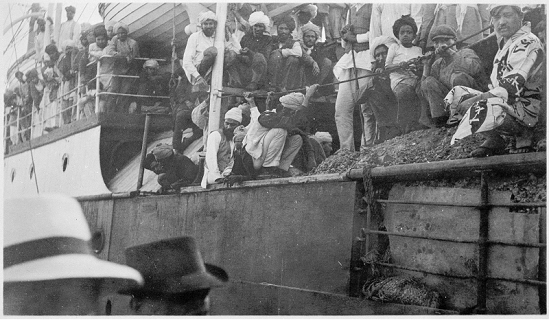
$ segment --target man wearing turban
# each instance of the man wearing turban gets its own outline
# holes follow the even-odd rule
[[[67,20],[60,25],[58,33],[54,37],[55,42],[58,46],[58,48],[62,53],[62,45],[65,40],[72,40],[76,43],[78,43],[81,32],[81,28],[80,24],[73,20],[76,10],[74,6],[69,6],[65,8],[66,12]]]
[[[95,38],[95,42],[91,44],[88,49],[88,59],[90,63],[99,61],[102,56],[106,54],[108,43],[108,33],[104,26],[98,26],[93,31]],[[99,74],[100,84],[100,88],[95,87],[97,81],[92,81],[88,83],[88,89],[92,90],[93,89],[109,91],[112,81],[112,77],[114,65],[114,59],[101,59]],[[97,72],[97,66],[94,64],[86,68],[86,79],[90,79],[94,78]],[[99,103],[100,112],[105,112],[106,96],[101,96]]]
[[[311,22],[302,27],[303,40],[301,41],[303,55],[300,60],[301,62],[299,70],[296,74],[296,76],[301,78],[301,82],[300,87],[306,86],[317,83],[318,84],[324,84],[333,82],[332,61],[326,57],[322,49],[323,43],[318,43],[318,40],[321,34],[320,28]],[[333,86],[328,86],[318,90],[324,95],[330,94],[333,90]]]
[[[204,165],[204,174],[201,185],[204,189],[209,184],[220,183],[231,173],[233,165],[233,160],[234,140],[233,142],[234,131],[242,122],[242,110],[237,107],[230,109],[225,113],[223,127],[217,131],[213,131],[209,134],[207,142],[205,162]]]
[[[211,69],[218,53],[217,49],[214,45],[214,40],[217,23],[217,18],[214,12],[208,10],[200,13],[198,17],[198,23],[202,28],[189,36],[185,49],[181,64],[189,82],[193,85],[193,92],[205,92],[209,90],[208,84],[211,77]],[[240,45],[231,35],[225,40],[224,67],[228,72],[236,85],[241,85],[238,78],[235,74],[237,71],[233,65],[237,55],[240,51]]]
[[[318,12],[318,7],[312,4],[308,4],[301,7],[292,15],[296,24],[294,31],[292,33],[292,37],[296,40],[301,41],[303,38],[302,28],[307,25],[312,25],[313,23],[311,20],[315,18]]]
[[[296,156],[303,144],[302,137],[298,134],[291,135],[295,132],[297,122],[304,118],[304,109],[308,106],[310,98],[314,93],[318,86],[314,85],[306,89],[306,94],[298,93],[291,93],[284,96],[279,99],[280,105],[277,109],[281,111],[266,111],[260,114],[255,103],[254,98],[249,94],[244,95],[249,104],[244,104],[251,114],[251,121],[247,128],[247,132],[243,142],[244,148],[246,152],[244,156],[244,163],[249,163],[255,175],[260,174],[265,174],[286,177],[290,176],[289,169]],[[264,120],[269,118],[272,120]]]
[[[115,75],[129,75],[134,76],[138,74],[141,66],[136,63],[133,63],[134,59],[140,57],[138,42],[128,36],[130,31],[128,26],[122,22],[118,22],[114,27],[113,31],[117,34],[112,38],[109,44],[105,50],[107,55],[111,55],[115,62],[113,71]],[[130,102],[130,97],[124,96],[108,95],[106,104],[107,112],[122,112],[127,113]],[[134,84],[134,78],[123,78],[114,76],[112,79],[108,92],[126,94],[130,93],[131,89]]]
[[[167,144],[158,144],[147,155],[144,162],[144,168],[155,172],[158,176],[157,180],[162,188],[162,191],[166,191],[170,189],[178,189],[194,182],[199,171],[197,165],[185,155],[175,153],[171,146]]]
[[[157,61],[153,59],[148,59],[143,65],[139,80],[139,85],[137,93],[138,95],[149,96],[169,96],[169,82],[171,78],[171,73],[167,72],[161,73],[159,70],[160,67]],[[141,97],[135,98],[137,106],[137,113],[161,113],[165,114],[170,113],[170,108],[169,99],[150,98]]]
[[[300,43],[292,38],[291,34],[295,27],[295,21],[291,16],[285,15],[276,22],[277,30],[277,36],[273,38],[273,49],[270,54],[268,61],[268,77],[270,81],[270,90],[275,91],[279,90],[282,91],[299,88],[300,81],[294,77],[294,71],[299,67],[299,60],[302,56],[302,51]]]
[[[267,31],[270,27],[270,18],[261,11],[257,11],[250,14],[249,21],[250,28],[242,38],[240,42],[242,49],[239,58],[248,68],[252,73],[252,78],[246,89],[252,91],[264,85],[267,80],[267,60],[272,49],[272,39],[270,33]]]
[[[77,76],[72,67],[75,61],[78,50],[75,41],[68,39],[62,43],[63,51],[58,60],[58,68],[62,75],[61,90],[61,97],[62,119],[64,124],[67,124],[76,119],[76,107],[74,102],[76,99],[76,92],[68,93],[76,87],[77,80]]]

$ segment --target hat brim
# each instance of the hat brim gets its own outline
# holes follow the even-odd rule
[[[140,273],[136,270],[127,266],[99,259],[92,255],[80,254],[67,254],[39,259],[15,265],[4,269],[3,276],[3,282],[17,282],[40,281],[63,279],[86,278],[101,279],[101,290],[105,292],[114,292],[126,288],[134,288],[143,284],[143,279]]]
[[[149,292],[160,292],[168,294],[173,294],[223,286],[228,280],[228,275],[222,268],[205,263],[206,271],[192,274],[180,277],[157,279],[146,279],[144,286],[139,288],[118,290],[120,294],[141,294]]]

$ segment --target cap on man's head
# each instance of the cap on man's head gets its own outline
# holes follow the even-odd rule
[[[38,25],[45,25],[46,23],[46,21],[42,18],[38,18],[36,22],[37,22]]]
[[[233,109],[229,109],[225,114],[224,120],[225,119],[231,119],[236,121],[240,123],[242,122],[242,110],[239,108],[231,108]]]
[[[179,237],[131,247],[126,249],[125,253],[127,265],[139,270],[143,275],[145,283],[142,288],[122,290],[118,293],[136,295],[150,293],[174,294],[212,288],[221,286],[228,281],[228,275],[222,268],[204,263],[194,238],[190,237]]]
[[[54,44],[50,44],[46,46],[45,51],[48,55],[58,52],[57,46]]]
[[[205,22],[207,20],[212,20],[217,22],[217,16],[212,11],[208,10],[207,11],[201,12],[199,13],[198,18],[198,23],[201,24]]]
[[[3,247],[4,261],[3,282],[19,282],[42,281],[62,279],[89,278],[100,280],[103,290],[114,292],[121,289],[140,285],[144,282],[139,272],[132,268],[111,262],[98,259],[92,251],[91,242],[91,235],[87,221],[78,202],[74,199],[65,195],[51,194],[6,199],[4,203],[4,240]]]
[[[437,39],[457,39],[457,35],[455,31],[451,26],[447,25],[439,25],[434,28],[431,31],[429,36],[430,36],[431,41],[435,41]]]
[[[66,8],[65,6],[65,10],[68,12],[76,13],[74,12],[76,12],[76,8],[72,6],[67,6]]]
[[[523,7],[519,5],[507,4],[490,4],[487,8],[491,16],[495,15],[498,10],[496,10],[507,6],[512,7],[518,12],[523,12]]]
[[[93,33],[95,37],[104,36],[106,37],[107,35],[107,31],[105,27],[106,26],[100,25],[96,27],[95,27],[93,31]]]
[[[165,159],[169,157],[174,154],[173,150],[171,146],[166,144],[158,144],[152,151],[152,153],[157,161]]]

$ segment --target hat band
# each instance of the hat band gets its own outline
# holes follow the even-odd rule
[[[4,257],[4,269],[19,264],[30,261],[48,257],[69,254],[92,254],[91,248],[89,242],[81,239],[69,237],[51,237],[53,238],[48,238],[30,241],[5,247],[3,251]]]

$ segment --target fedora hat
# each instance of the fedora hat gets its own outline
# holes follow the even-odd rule
[[[102,290],[114,292],[123,288],[139,286],[143,283],[143,279],[138,271],[130,267],[99,259],[93,254],[91,246],[91,234],[85,217],[78,202],[74,199],[64,195],[48,194],[36,196],[6,199],[4,203],[4,228],[3,255],[4,259],[3,282],[19,282],[40,281],[75,278],[93,278],[101,280]]]
[[[120,293],[125,294],[154,293],[160,293],[173,294],[211,288],[221,286],[228,281],[228,275],[223,269],[203,262],[202,258],[197,246],[194,238],[190,237],[180,237],[178,238],[168,239],[132,247],[125,250],[126,259],[126,263],[130,266],[140,271],[145,279],[145,283],[143,287],[129,290],[121,290]]]

